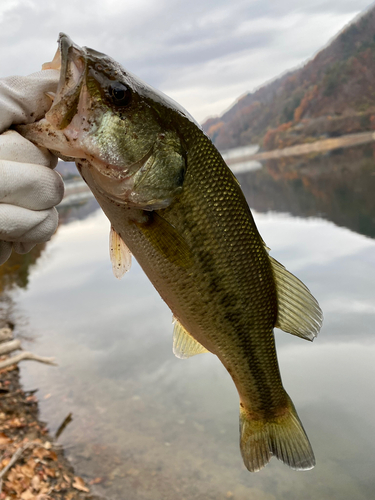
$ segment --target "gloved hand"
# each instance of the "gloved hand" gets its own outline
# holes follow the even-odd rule
[[[35,244],[48,241],[55,231],[58,223],[58,215],[54,206],[62,200],[64,189],[62,179],[53,169],[57,164],[57,158],[48,151],[37,147],[14,131],[6,131],[11,125],[31,122],[41,119],[51,106],[51,99],[44,93],[56,91],[59,75],[58,70],[45,70],[26,77],[11,77],[0,80],[0,265],[9,258],[13,247],[17,253],[27,253]]]

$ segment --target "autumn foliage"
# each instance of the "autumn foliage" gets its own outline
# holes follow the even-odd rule
[[[265,149],[281,147],[299,142],[303,142],[365,130],[374,130],[375,102],[375,6],[337,36],[330,45],[321,51],[303,67],[282,77],[252,93],[246,94],[230,109],[219,118],[212,118],[203,124],[203,128],[220,150],[259,142]]]

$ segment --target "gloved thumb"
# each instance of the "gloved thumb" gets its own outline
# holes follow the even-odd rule
[[[57,87],[60,76],[60,70],[48,69],[26,76],[12,76],[0,80],[0,107],[1,111],[0,118],[0,133],[6,130],[12,125],[32,123],[44,117],[46,113],[50,108],[52,103],[46,92],[56,92]]]

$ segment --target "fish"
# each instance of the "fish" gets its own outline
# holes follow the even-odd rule
[[[42,68],[60,70],[60,80],[50,109],[44,118],[32,124],[17,126],[18,132],[37,145],[49,149],[65,160],[75,161],[81,175],[93,193],[110,222],[110,253],[115,275],[119,278],[129,269],[133,255],[173,314],[173,353],[181,359],[207,352],[216,355],[229,373],[239,394],[240,418],[240,449],[245,466],[250,472],[260,471],[274,456],[296,471],[314,468],[315,458],[311,445],[291,399],[283,387],[276,352],[274,334],[275,327],[306,340],[313,341],[321,328],[323,316],[318,303],[304,284],[272,257],[258,230],[239,183],[210,139],[187,111],[170,98],[141,80],[108,56],[93,49],[77,46],[66,34],[60,33],[56,57]]]

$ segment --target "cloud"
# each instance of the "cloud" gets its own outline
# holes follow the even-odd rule
[[[219,114],[245,92],[253,90],[263,83],[302,63],[319,49],[368,4],[367,0],[359,0],[354,4],[350,0],[284,1],[236,0],[230,3],[223,0],[192,1],[172,0],[147,0],[133,1],[95,0],[88,2],[80,0],[3,0],[0,7],[0,77],[12,74],[25,74],[38,70],[43,62],[51,59],[57,47],[55,41],[59,32],[64,30],[77,43],[95,48],[110,55],[131,71],[180,102],[200,121],[208,115]]]

